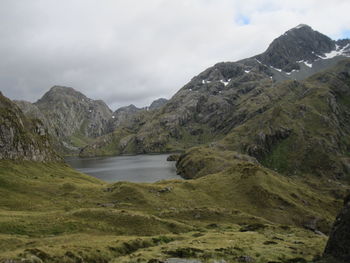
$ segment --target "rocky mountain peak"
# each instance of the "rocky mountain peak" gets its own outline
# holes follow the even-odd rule
[[[60,86],[53,86],[50,90],[45,93],[38,101],[31,105],[31,103],[18,101],[16,103],[27,116],[38,118],[43,122],[48,129],[50,134],[59,139],[59,144],[62,144],[63,151],[78,151],[80,147],[84,146],[87,141],[107,133],[110,131],[109,123],[112,118],[112,112],[106,104],[101,100],[92,100],[80,92],[70,87]]]
[[[313,30],[309,25],[301,24],[284,33],[284,34],[277,38],[271,43],[266,51],[260,55],[255,57],[264,64],[268,65],[286,72],[290,72],[293,70],[300,70],[299,62],[311,63],[328,53],[336,49],[336,42],[327,36],[320,33],[320,32]]]
[[[42,98],[37,101],[36,104],[38,104],[55,101],[60,100],[65,100],[70,97],[71,98],[79,99],[83,101],[86,100],[90,100],[83,94],[70,87],[60,86],[53,86],[50,90],[45,93]]]

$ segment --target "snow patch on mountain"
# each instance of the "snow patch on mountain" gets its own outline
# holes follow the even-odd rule
[[[279,69],[272,66],[269,67],[279,72],[282,72],[282,69]]]
[[[306,62],[308,61],[301,60],[299,61],[295,61],[300,64],[301,63],[303,63],[307,66],[311,68],[312,68],[312,63]]]
[[[219,81],[225,85],[223,86],[227,86],[229,83],[231,79],[226,80],[228,81],[222,80]]]
[[[287,75],[290,75],[294,72],[299,72],[299,70],[294,69],[290,72],[286,72]]]
[[[319,58],[324,59],[329,59],[333,58],[337,56],[349,56],[346,53],[347,50],[350,46],[350,44],[348,44],[341,49],[340,48],[337,44],[336,47],[336,49],[331,51],[332,52],[326,53],[321,57]]]
[[[207,80],[202,80],[202,84],[208,84],[212,82]]]

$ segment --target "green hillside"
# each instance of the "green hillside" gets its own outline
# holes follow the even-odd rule
[[[121,182],[109,185],[85,175],[81,174],[62,164],[1,161],[0,166],[0,259],[26,259],[30,262],[82,262],[152,262],[151,259],[163,259],[171,257],[198,258],[203,260],[216,259],[237,260],[242,256],[249,256],[260,262],[274,261],[287,263],[289,259],[301,257],[309,260],[321,253],[327,238],[312,231],[315,230],[327,233],[341,202],[334,197],[334,191],[339,187],[334,184],[328,186],[316,180],[305,182],[300,179],[283,177],[265,168],[242,161],[220,173],[193,180],[184,180],[167,181],[151,184],[140,184]],[[315,184],[314,189],[308,187],[311,183]]]

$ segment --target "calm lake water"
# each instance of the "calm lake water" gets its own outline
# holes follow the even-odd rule
[[[181,177],[176,174],[175,162],[170,162],[166,161],[168,154],[161,154],[159,155],[143,155],[127,156],[105,157],[82,158],[76,157],[70,157],[65,159],[67,163],[77,170],[107,182],[127,181],[134,182],[155,182],[160,180],[175,179],[181,179]]]

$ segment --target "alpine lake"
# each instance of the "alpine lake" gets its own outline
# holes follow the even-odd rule
[[[66,157],[65,162],[75,169],[81,172],[102,180],[106,182],[116,182],[120,181],[139,182],[145,182],[150,183],[162,180],[177,179],[181,179],[181,177],[176,174],[175,162],[166,161],[169,154],[148,154],[146,155],[131,155],[125,156],[103,157],[82,158],[78,157]]]

